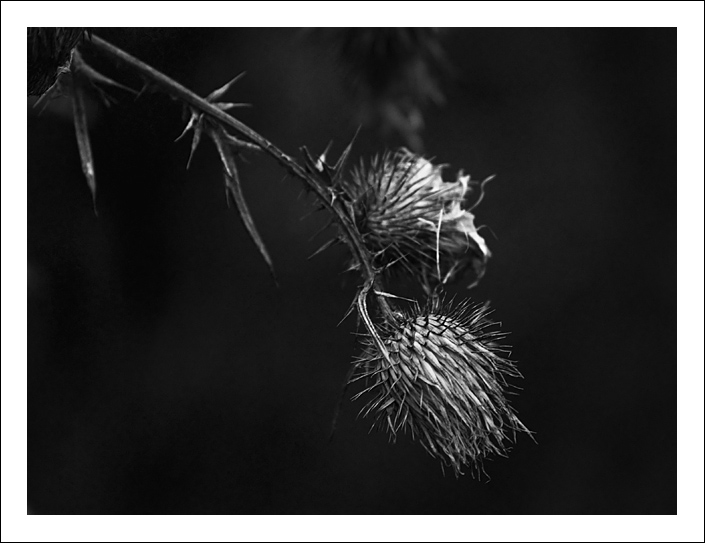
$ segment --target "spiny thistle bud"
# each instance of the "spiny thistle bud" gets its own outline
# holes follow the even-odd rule
[[[441,176],[444,165],[434,165],[429,161],[405,149],[400,149],[395,153],[373,158],[368,169],[363,163],[342,186],[351,204],[357,225],[367,246],[375,256],[375,263],[384,268],[398,268],[397,263],[412,277],[416,278],[429,291],[438,284],[444,284],[460,276],[467,268],[472,267],[474,276],[469,286],[474,286],[483,275],[490,252],[474,224],[474,216],[465,206],[477,182],[471,181],[469,176],[459,172],[455,181],[445,182]]]
[[[471,307],[467,301],[455,307],[434,302],[423,308],[417,305],[410,313],[396,313],[396,320],[382,325],[379,330],[380,339],[386,353],[372,337],[366,339],[363,354],[356,360],[353,381],[365,379],[367,388],[352,399],[369,394],[374,396],[360,413],[364,416],[371,414],[389,430],[391,440],[401,431],[411,430],[412,437],[418,438],[429,453],[451,467],[457,475],[462,473],[461,468],[468,465],[479,470],[483,459],[490,454],[506,455],[505,440],[515,437],[516,431],[530,433],[517,417],[505,397],[506,377],[521,377],[512,362],[504,358],[495,341],[506,334],[489,330],[494,324],[487,317],[489,311],[486,305]]]

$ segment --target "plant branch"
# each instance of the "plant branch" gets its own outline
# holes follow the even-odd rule
[[[343,237],[361,268],[367,286],[363,290],[365,296],[378,277],[369,252],[364,245],[359,232],[340,201],[331,196],[330,190],[292,158],[267,139],[221,109],[156,69],[94,34],[89,44],[97,51],[128,66],[148,82],[178,100],[201,112],[233,130],[258,146],[282,166],[287,172],[303,181],[314,193],[323,206],[332,213],[340,227]],[[392,312],[386,299],[376,296],[378,303],[385,316],[392,317]]]

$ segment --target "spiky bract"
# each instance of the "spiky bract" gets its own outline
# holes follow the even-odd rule
[[[364,379],[367,388],[356,396],[371,395],[371,399],[361,412],[365,416],[371,414],[386,427],[393,440],[399,432],[409,429],[431,455],[451,466],[457,475],[465,465],[480,470],[482,459],[491,454],[506,455],[506,440],[514,438],[516,432],[529,432],[517,417],[505,397],[506,376],[521,377],[511,362],[502,356],[506,353],[494,342],[505,335],[492,330],[494,323],[487,318],[489,310],[486,305],[472,307],[467,301],[455,307],[434,302],[422,308],[417,306],[410,312],[397,314],[397,320],[380,326],[379,334],[388,354],[388,359],[373,338],[366,338],[364,352],[357,360],[353,381]]]
[[[375,257],[375,262],[380,268],[402,269],[429,290],[436,285],[450,282],[468,268],[472,267],[473,275],[469,285],[475,285],[483,275],[490,252],[474,224],[474,215],[465,207],[467,198],[474,191],[470,177],[459,172],[455,181],[447,182],[442,179],[443,165],[436,166],[427,160],[405,149],[373,158],[368,168],[362,163],[342,186],[351,204],[357,225],[367,246]]]

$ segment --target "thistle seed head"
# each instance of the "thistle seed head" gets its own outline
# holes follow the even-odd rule
[[[356,361],[352,381],[364,380],[367,388],[354,397],[366,396],[371,398],[361,412],[363,416],[374,415],[376,424],[381,423],[389,431],[392,441],[402,431],[410,430],[413,438],[417,438],[430,454],[453,468],[457,477],[463,466],[470,466],[479,472],[484,458],[491,454],[505,456],[507,451],[506,441],[515,439],[516,432],[530,433],[517,417],[505,397],[506,377],[521,377],[512,362],[503,357],[506,353],[494,342],[506,334],[490,330],[494,324],[487,317],[487,304],[473,307],[467,302],[455,307],[434,302],[407,313],[397,313],[397,320],[380,326],[379,335],[387,352],[388,358],[372,338],[366,338],[363,353]]]
[[[465,207],[476,183],[460,171],[455,181],[445,182],[441,176],[444,165],[434,165],[429,161],[403,148],[393,154],[387,153],[381,158],[375,157],[368,168],[363,164],[354,171],[350,179],[343,183],[343,190],[351,204],[357,225],[369,250],[375,257],[375,264],[384,269],[401,269],[421,283],[427,291],[458,278],[470,267],[474,273],[469,286],[474,286],[483,275],[490,252],[474,224],[474,215]]]

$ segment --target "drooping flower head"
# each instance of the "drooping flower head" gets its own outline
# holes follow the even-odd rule
[[[505,335],[492,329],[494,324],[486,317],[489,311],[486,305],[471,307],[467,301],[455,307],[432,301],[425,307],[416,306],[411,312],[398,313],[395,321],[380,326],[379,333],[384,349],[370,337],[366,340],[362,355],[357,359],[353,381],[364,380],[367,387],[353,399],[364,395],[371,398],[361,412],[364,416],[371,415],[388,430],[393,439],[402,431],[410,430],[413,437],[420,440],[425,449],[459,474],[464,466],[480,469],[483,458],[491,454],[506,455],[506,441],[514,438],[516,432],[529,432],[517,417],[505,397],[506,377],[521,377],[512,362],[504,358],[505,352],[494,342]]]
[[[429,291],[436,285],[445,284],[459,277],[468,269],[472,268],[472,277],[468,283],[473,287],[483,275],[490,252],[474,224],[474,216],[467,207],[467,201],[478,183],[470,180],[470,176],[459,172],[455,181],[445,182],[442,177],[443,165],[433,165],[429,160],[402,149],[394,153],[374,158],[369,167],[362,164],[342,186],[351,204],[357,225],[367,246],[375,257],[375,261],[381,268],[402,269],[417,280]]]

